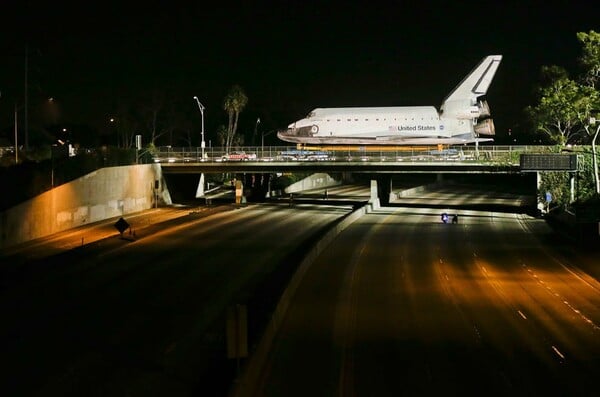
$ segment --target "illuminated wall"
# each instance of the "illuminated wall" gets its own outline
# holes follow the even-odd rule
[[[71,182],[57,187],[6,211],[0,213],[0,248],[6,247],[76,227],[106,219],[148,209],[154,207],[157,196],[159,205],[172,204],[170,196],[163,179],[160,164],[103,168]],[[10,191],[10,186],[6,186],[2,189],[7,195]],[[159,181],[159,188],[155,190],[155,181]]]
[[[323,173],[315,173],[285,188],[285,193],[293,193],[305,190],[327,187],[332,186],[338,186],[343,182],[333,179],[329,174]]]

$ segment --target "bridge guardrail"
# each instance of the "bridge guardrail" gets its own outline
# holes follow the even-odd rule
[[[341,146],[336,148],[298,149],[294,146],[238,147],[229,150],[257,155],[255,158],[245,158],[236,161],[260,162],[279,161],[289,162],[300,161],[318,161],[351,162],[363,161],[376,162],[426,162],[445,161],[466,163],[471,162],[487,162],[511,164],[519,164],[519,155],[525,153],[548,153],[553,150],[553,146],[507,146],[489,145],[476,147],[466,146],[451,146],[443,148],[419,147],[403,147],[399,146],[389,147],[376,146],[372,147],[366,146],[349,147]],[[163,146],[158,148],[152,155],[155,163],[189,163],[234,161],[227,158],[228,151],[223,147],[210,147],[204,149],[204,158],[200,147],[194,148]]]

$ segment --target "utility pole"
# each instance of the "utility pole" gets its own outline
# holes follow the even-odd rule
[[[203,162],[205,159],[205,150],[204,129],[204,112],[205,108],[200,102],[197,96],[192,97],[197,103],[198,106],[201,113],[202,122],[201,137],[201,158]]]
[[[18,164],[18,112],[17,105],[15,102],[14,119],[14,135],[15,155],[15,165]]]
[[[25,150],[28,150],[29,146],[28,145],[28,48],[26,45],[25,52],[25,65],[24,88],[24,121],[25,143],[24,141]]]
[[[260,124],[260,118],[257,118],[255,125],[254,132],[252,139],[252,145],[255,145],[255,139],[257,134],[258,124]]]

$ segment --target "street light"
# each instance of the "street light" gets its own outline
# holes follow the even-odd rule
[[[18,124],[17,126],[18,120],[18,112],[17,105],[15,102],[14,119],[14,138],[15,144],[14,142],[15,148],[15,165],[18,164]]]
[[[277,129],[276,129],[265,132],[267,133],[263,132],[261,134],[261,158],[264,158],[264,137],[269,135],[277,131]]]
[[[204,107],[200,102],[197,96],[192,97],[195,99],[198,105],[199,109],[201,113],[202,119],[201,140],[202,160],[206,159],[205,158],[205,156],[204,149],[205,151],[204,131]]]
[[[260,118],[257,118],[255,125],[254,133],[252,139],[252,145],[256,144],[255,143],[256,136],[257,134],[258,124],[260,124]]]

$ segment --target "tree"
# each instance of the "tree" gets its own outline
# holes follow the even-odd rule
[[[576,132],[577,116],[577,112],[573,105],[579,96],[579,88],[576,82],[570,79],[566,70],[558,66],[543,66],[541,72],[543,81],[546,85],[538,89],[539,103],[535,106],[530,106],[526,108],[526,112],[533,124],[535,130],[544,133],[555,143],[562,145],[566,145],[572,139]]]
[[[227,139],[228,134],[227,133],[227,129],[224,125],[220,125],[217,130],[217,139],[219,143],[219,146],[225,146]]]
[[[582,32],[577,33],[577,37],[582,45],[582,54],[579,60],[584,69],[581,80],[582,84],[580,101],[577,107],[580,111],[578,114],[579,121],[591,141],[593,172],[596,195],[600,194],[600,181],[598,167],[598,157],[596,147],[597,136],[600,131],[600,124],[595,129],[592,125],[593,116],[597,116],[600,111],[600,95],[596,87],[600,77],[600,34],[592,30],[588,33]]]
[[[587,137],[590,138],[592,151],[591,153],[592,159],[593,175],[596,194],[600,194],[600,185],[598,167],[598,158],[596,146],[596,142],[600,128],[600,124],[596,127],[594,124],[598,123],[593,116],[600,108],[600,96],[597,90],[592,87],[587,87],[585,86],[580,88],[582,93],[576,105],[578,122],[582,127],[585,132]]]
[[[171,107],[169,109],[165,109],[165,93],[155,90],[149,95],[144,95],[139,107],[139,116],[141,117],[146,137],[149,137],[149,143],[155,145],[157,140],[162,136],[167,134],[171,135],[174,129],[173,117]],[[169,111],[171,112],[170,117],[165,117]]]
[[[588,33],[582,32],[577,33],[577,39],[581,42],[583,55],[580,58],[580,62],[584,70],[583,76],[583,80],[587,86],[595,88],[600,78],[600,34],[592,30]]]
[[[593,30],[588,33],[582,32],[577,33],[577,38],[582,46],[582,54],[578,60],[583,69],[577,79],[571,79],[563,68],[556,66],[542,66],[542,76],[545,80],[538,92],[540,102],[534,106],[529,106],[526,110],[536,130],[547,134],[557,143],[565,145],[577,138],[583,143],[591,142],[592,149],[593,175],[596,193],[600,195],[600,184],[598,172],[598,160],[596,150],[596,142],[600,126],[595,129],[591,122],[600,111],[600,95],[596,87],[600,78],[600,35]]]
[[[111,122],[117,134],[117,146],[120,148],[129,149],[135,147],[135,131],[137,131],[139,127],[138,119],[130,106],[124,102],[119,102],[118,106],[117,115]]]
[[[225,98],[223,106],[228,115],[228,125],[225,145],[226,147],[226,151],[229,152],[230,147],[235,140],[234,138],[237,130],[239,117],[240,114],[248,103],[248,99],[242,88],[238,85],[233,85]]]

